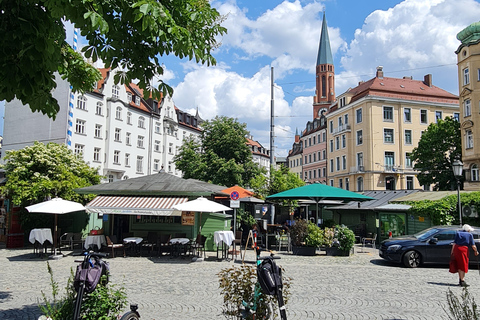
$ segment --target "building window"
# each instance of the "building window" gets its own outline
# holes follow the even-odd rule
[[[140,104],[140,97],[139,96],[135,96],[135,103],[138,107]]]
[[[428,123],[427,110],[420,110],[420,123],[422,124],[426,124]]]
[[[406,179],[406,186],[407,190],[413,190],[414,188],[414,184],[413,177],[411,176],[407,176]]]
[[[114,85],[112,88],[112,96],[113,98],[117,98],[117,99],[119,98],[119,94],[120,88],[118,85]]]
[[[332,179],[329,180],[330,186],[332,186],[333,188],[334,184],[334,180]]]
[[[383,120],[386,121],[392,122],[393,120],[393,107],[385,106],[383,106]]]
[[[384,143],[386,143],[390,144],[394,143],[394,131],[393,129],[389,129],[385,128],[384,131]]]
[[[436,119],[436,123],[438,123],[438,120],[442,120],[442,112],[440,111],[436,111],[435,114]]]
[[[125,155],[125,165],[126,167],[130,167],[130,155],[131,154],[127,153]]]
[[[480,68],[478,69],[477,70],[477,81],[480,81]]]
[[[364,188],[363,183],[363,177],[358,177],[357,180],[357,192],[361,192],[365,191],[362,189]]]
[[[86,104],[87,100],[86,97],[82,96],[78,96],[77,101],[77,109],[86,110]]]
[[[94,135],[95,138],[101,138],[102,136],[102,125],[98,124],[95,124],[95,128]]]
[[[453,117],[453,119],[457,121],[457,122],[460,121],[460,114],[458,112],[454,112]]]
[[[464,116],[466,117],[471,116],[471,101],[470,99],[466,99],[465,101],[464,99]]]
[[[395,162],[394,159],[394,152],[387,152],[389,151],[385,152],[385,161],[384,159],[385,170],[389,171],[393,171],[394,169]]]
[[[116,110],[115,118],[118,120],[122,120],[122,109],[121,107],[117,107]]]
[[[363,154],[364,153],[357,153],[357,167],[358,171],[362,171],[363,173],[364,169]]]
[[[99,102],[97,102],[96,107],[96,115],[103,115],[103,103]]]
[[[120,151],[118,150],[114,150],[113,161],[114,164],[120,164],[119,159],[120,155]]]
[[[121,129],[119,128],[115,128],[114,139],[115,141],[120,142],[121,142]]]
[[[342,170],[346,170],[347,165],[346,156],[347,155],[343,155],[342,158]]]
[[[479,181],[480,177],[479,179],[479,169],[477,165],[478,164],[473,164],[471,168],[471,181]]]
[[[310,154],[308,155],[309,163],[312,163],[312,155]]]
[[[413,167],[411,157],[411,153],[408,153],[408,151],[405,155],[405,167],[407,168],[411,168]]]
[[[335,139],[336,145],[336,150],[339,150],[340,148],[340,138],[338,135]]]
[[[360,108],[361,109],[357,109],[356,112],[356,123],[361,123],[363,121],[362,118],[362,109]]]
[[[322,150],[322,159],[326,159],[326,150],[324,150],[326,149]]]
[[[322,176],[325,177],[326,177],[326,167],[323,167],[322,170]]]
[[[343,120],[342,117],[339,117],[338,120],[338,127],[341,128],[342,128],[343,124]]]
[[[126,145],[131,145],[131,134],[132,133],[128,132],[126,134]]]
[[[362,130],[358,130],[356,133],[356,141],[357,145],[362,145],[363,143],[363,132]]]
[[[145,128],[145,118],[143,117],[139,117],[138,122],[138,127],[141,128]]]
[[[131,112],[127,112],[127,124],[131,125],[132,123],[132,116]]]
[[[110,174],[109,176],[108,174],[108,181],[109,183],[114,182],[114,176]]]
[[[160,122],[156,122],[155,125],[155,133],[161,133],[161,126]]]
[[[75,144],[74,151],[75,154],[81,157],[83,157],[84,151],[85,146],[80,144]]]
[[[330,159],[330,172],[333,173],[334,171],[334,160],[332,159]]]
[[[141,156],[137,156],[136,168],[136,172],[139,173],[143,173],[143,157]]]
[[[156,159],[155,158],[154,163],[153,170],[155,171],[159,171],[160,167],[160,160]]]
[[[137,141],[137,147],[142,148],[144,148],[144,137],[140,135],[139,134]]]
[[[342,148],[346,148],[346,136],[344,133],[342,136]]]
[[[333,152],[334,148],[334,144],[333,140],[330,140],[330,152]]]
[[[100,155],[101,149],[97,147],[94,148],[93,157],[93,161],[96,162],[100,162]]]
[[[336,171],[340,171],[340,157],[336,157]]]
[[[463,71],[463,85],[468,85],[470,83],[469,76],[469,68],[465,68]]]
[[[348,114],[345,114],[344,117],[344,122],[346,126],[348,123]]]
[[[169,152],[168,150],[169,154],[173,154],[173,143],[169,143],[169,150],[168,148]]]
[[[339,188],[342,189],[343,189],[343,179],[339,179]]]
[[[404,122],[409,123],[411,122],[411,109],[409,108],[404,108]]]
[[[128,92],[127,93],[127,103],[133,102],[132,101],[132,93]]]
[[[308,164],[308,160],[307,155],[305,155],[305,159],[304,160],[305,164]]]
[[[473,135],[471,130],[467,130],[466,133],[466,149],[474,148],[473,147]]]
[[[159,140],[155,140],[154,147],[154,151],[156,152],[160,152],[160,142]]]
[[[76,127],[75,132],[79,134],[85,134],[85,126],[86,120],[76,119]]]
[[[329,127],[330,133],[333,133],[333,121],[329,121]]]
[[[411,145],[412,143],[412,130],[405,130],[405,144],[407,145]]]
[[[308,140],[309,146],[312,146],[312,139],[311,136]]]
[[[350,190],[349,183],[349,178],[345,178],[345,188],[346,190]]]

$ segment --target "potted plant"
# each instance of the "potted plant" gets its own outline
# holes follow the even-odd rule
[[[327,247],[326,251],[328,256],[348,256],[353,253],[353,251],[355,240],[355,236],[354,232],[347,227],[343,225],[336,225],[334,233],[333,238]],[[333,234],[329,230],[328,234]],[[324,232],[327,233],[327,231]]]
[[[294,225],[290,229],[290,235],[292,243],[292,248],[293,254],[298,255],[315,255],[317,247],[321,245],[324,241],[323,232],[320,228],[311,222],[304,220],[296,220]]]

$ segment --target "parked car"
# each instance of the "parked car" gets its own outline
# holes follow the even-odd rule
[[[454,240],[456,232],[462,229],[458,226],[434,226],[413,235],[402,236],[382,241],[379,251],[380,258],[396,263],[403,263],[404,267],[415,268],[422,264],[448,264],[450,260],[451,246]],[[475,241],[480,250],[480,227],[472,227],[475,229],[472,233]],[[470,264],[476,264],[477,260],[474,255],[473,249],[470,248]]]

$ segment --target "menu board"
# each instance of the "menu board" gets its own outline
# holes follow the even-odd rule
[[[181,220],[181,224],[184,225],[186,225],[193,226],[195,221],[195,212],[192,212],[188,211],[186,212],[182,212]]]

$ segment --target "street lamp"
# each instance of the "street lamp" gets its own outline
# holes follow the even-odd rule
[[[463,163],[459,160],[455,160],[452,165],[455,178],[456,178],[457,184],[457,191],[458,205],[460,227],[462,224],[462,210],[460,196],[460,179],[462,176],[463,167]]]

